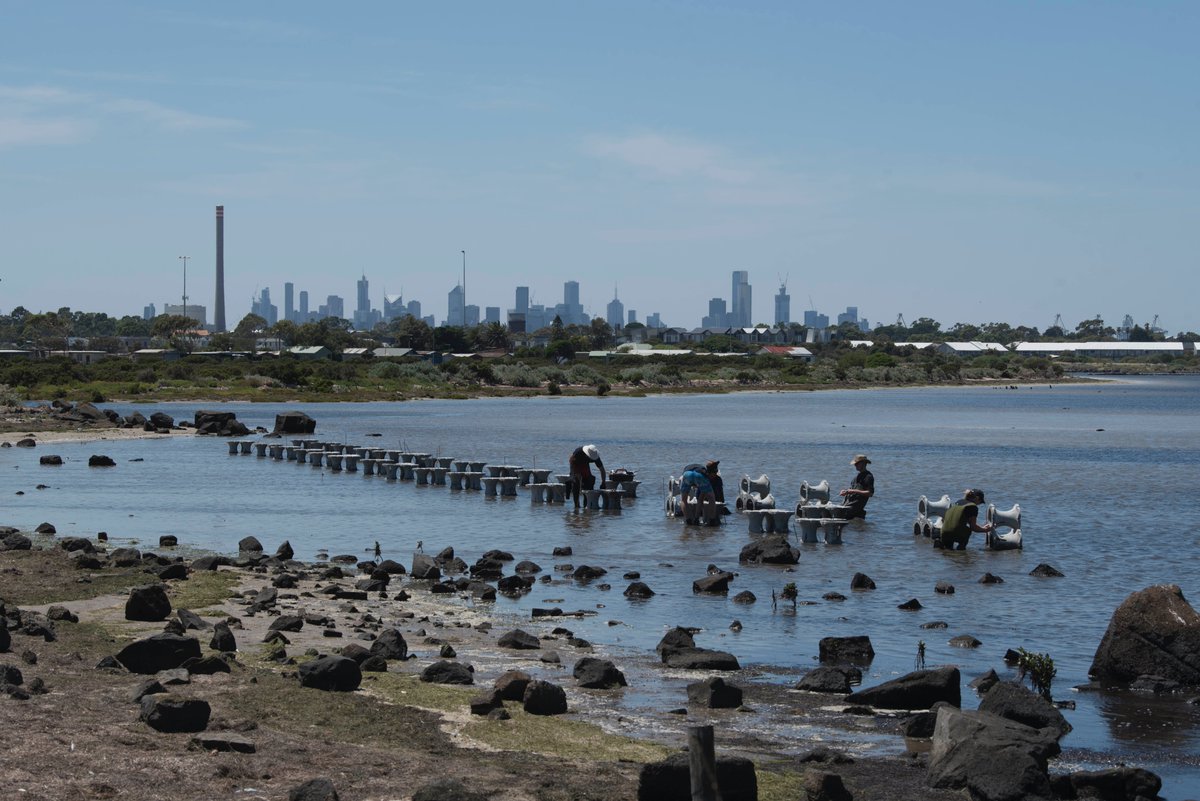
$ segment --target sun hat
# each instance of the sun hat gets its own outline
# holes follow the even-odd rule
[[[863,454],[858,454],[852,459],[851,464],[856,465],[861,462],[864,462],[870,465],[871,461],[867,456]]]
[[[599,452],[597,446],[593,444],[583,445],[582,450],[587,457],[592,460],[596,460],[599,459]]]

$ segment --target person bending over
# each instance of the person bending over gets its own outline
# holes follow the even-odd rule
[[[681,506],[687,523],[697,523],[705,509],[712,509],[715,504],[714,489],[708,475],[707,467],[696,465],[685,469],[680,484]],[[688,501],[692,488],[695,488],[697,495],[696,501],[690,505]]]
[[[979,506],[984,502],[984,493],[978,489],[967,489],[964,494],[964,498],[954,503],[943,517],[941,536],[941,544],[943,548],[964,550],[972,532],[987,533],[995,528],[990,524],[978,525]]]
[[[594,463],[598,466],[602,484],[606,473],[597,446],[593,444],[587,444],[576,448],[569,458],[570,490],[576,510],[580,507],[580,496],[581,490],[596,489],[596,477],[591,473],[590,465]]]

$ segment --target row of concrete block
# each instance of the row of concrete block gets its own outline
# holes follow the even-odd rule
[[[232,440],[227,443],[230,455],[256,453],[259,458],[310,464],[315,467],[327,467],[332,471],[358,472],[360,467],[364,476],[380,475],[391,481],[413,481],[418,485],[448,486],[455,490],[481,490],[487,497],[516,496],[519,487],[529,488],[532,503],[563,503],[567,500],[569,474],[557,474],[556,481],[550,482],[550,468],[527,468],[515,465],[492,465],[485,462],[434,456],[428,453],[322,442],[318,440],[296,439],[289,444],[268,441]],[[622,497],[635,497],[639,482],[628,479],[618,482],[606,482],[603,489],[582,491],[581,498],[583,508],[620,512]]]

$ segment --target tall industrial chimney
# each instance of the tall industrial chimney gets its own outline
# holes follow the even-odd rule
[[[214,319],[214,332],[226,332],[225,305],[224,276],[223,254],[224,246],[224,233],[223,229],[224,215],[224,206],[219,204],[216,208],[216,275]]]

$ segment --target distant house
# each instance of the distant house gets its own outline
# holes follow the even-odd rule
[[[1009,353],[1008,349],[1002,343],[992,342],[969,341],[965,342],[948,342],[938,343],[935,347],[937,352],[944,355],[951,355],[963,357],[981,355],[987,353]]]
[[[32,352],[27,350],[13,349],[7,349],[3,350],[0,350],[0,360],[10,360],[23,358],[28,359],[32,357]]]
[[[131,355],[134,360],[147,360],[174,361],[179,359],[184,355],[179,351],[174,349],[156,348],[145,348],[134,351]]]
[[[661,329],[660,338],[664,344],[678,344],[682,342],[685,334],[687,333],[685,329],[674,327]]]
[[[46,354],[50,357],[67,357],[80,364],[89,365],[108,358],[114,358],[115,354],[109,353],[105,351],[85,350],[68,350],[66,351],[53,351]]]
[[[806,348],[798,346],[780,345],[766,345],[755,351],[755,355],[770,355],[781,356],[801,360],[805,362],[809,362],[813,361],[814,357],[813,353]]]
[[[1186,342],[1136,342],[1124,341],[1108,342],[1020,342],[1015,347],[1015,352],[1024,355],[1036,355],[1057,356],[1073,354],[1094,358],[1121,358],[1133,356],[1174,355],[1183,355],[1194,351],[1194,343]]]
[[[390,347],[377,347],[372,352],[375,359],[397,359],[416,355],[416,351],[412,348]]]
[[[332,356],[332,352],[328,347],[322,346],[293,346],[286,351],[297,359],[310,360],[330,359]]]
[[[343,361],[357,360],[362,359],[371,354],[371,349],[363,347],[358,347],[354,348],[346,348],[342,350],[341,355]]]
[[[764,326],[756,326],[733,329],[731,333],[738,341],[747,344],[770,344],[775,342],[775,333],[771,328]]]

